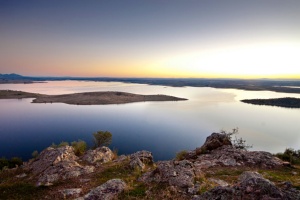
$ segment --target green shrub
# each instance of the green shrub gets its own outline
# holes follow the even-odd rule
[[[85,141],[79,140],[77,141],[75,141],[71,142],[71,145],[74,149],[75,155],[79,156],[83,155],[87,148],[87,145]]]
[[[62,141],[59,145],[58,143],[58,147],[70,146],[69,145],[69,143],[64,141]]]
[[[14,157],[9,160],[4,157],[0,158],[0,170],[2,170],[4,168],[15,168],[17,166],[21,166],[23,163],[22,159],[18,157]]]
[[[300,150],[295,150],[291,148],[287,148],[284,152],[285,153],[278,153],[274,156],[276,156],[282,160],[289,162],[292,164],[300,164]]]
[[[3,157],[1,158],[0,159],[0,170],[4,169],[3,168],[8,166],[9,165],[9,161],[4,157]]]
[[[69,143],[64,141],[61,142],[61,143],[57,145],[58,144],[52,143],[53,144],[49,147],[55,148],[64,147],[65,146],[69,146]]]
[[[32,152],[32,156],[33,158],[37,158],[39,154],[37,150],[36,150]]]
[[[12,168],[13,168],[17,166],[21,166],[23,163],[22,159],[18,157],[14,157],[10,159],[9,162],[9,166],[7,167]]]
[[[176,160],[180,161],[181,160],[185,159],[186,155],[187,155],[187,151],[185,150],[183,150],[179,152],[176,154]]]
[[[108,131],[99,131],[95,133],[93,133],[94,141],[94,146],[95,148],[103,146],[109,146],[111,144],[112,140],[112,134]]]

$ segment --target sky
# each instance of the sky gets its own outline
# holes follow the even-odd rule
[[[64,0],[0,0],[0,73],[16,73],[24,75],[45,76],[129,77],[199,78],[300,78],[300,0],[253,0],[249,1],[233,0]]]

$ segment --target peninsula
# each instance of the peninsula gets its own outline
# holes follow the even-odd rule
[[[284,98],[265,99],[249,99],[241,100],[242,102],[257,105],[264,105],[273,106],[289,108],[300,108],[300,100],[299,98],[295,98],[286,97]]]
[[[90,92],[69,94],[57,95],[47,95],[43,94],[31,93],[20,91],[4,90],[0,90],[0,99],[14,99],[31,98],[35,98],[31,103],[63,103],[75,105],[97,105],[116,104],[120,104],[137,102],[154,101],[182,101],[188,99],[175,97],[173,96],[163,95],[157,94],[159,95],[145,95],[135,94],[123,92],[110,91],[102,92]]]

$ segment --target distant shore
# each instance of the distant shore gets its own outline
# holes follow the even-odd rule
[[[175,97],[174,96],[162,95],[144,95],[136,94],[121,92],[110,91],[104,92],[90,92],[69,94],[57,95],[49,95],[33,93],[24,92],[20,91],[4,90],[0,90],[0,99],[14,99],[31,98],[35,98],[31,103],[64,103],[74,105],[97,105],[116,104],[120,104],[137,102],[154,101],[182,101],[188,99]]]
[[[286,97],[286,98],[267,99],[249,99],[241,100],[242,102],[257,105],[264,105],[273,106],[289,108],[300,108],[300,99],[298,98],[290,98]]]
[[[156,85],[176,87],[208,87],[222,89],[237,89],[249,91],[269,91],[285,93],[293,93],[300,94],[300,80],[298,79],[293,80],[271,79],[227,79],[190,78],[124,78],[102,77],[38,77],[34,77],[24,76],[16,74],[0,74],[0,84],[23,84],[38,83],[50,81],[64,81],[68,80],[73,81],[85,81],[108,82],[118,82],[140,84]]]

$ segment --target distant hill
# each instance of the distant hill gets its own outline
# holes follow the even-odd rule
[[[18,74],[12,73],[10,74],[0,74],[0,79],[15,80],[25,79],[27,78]]]
[[[12,73],[10,74],[0,74],[0,83],[31,83],[35,81],[40,81],[43,80],[39,78],[29,77],[23,76],[18,74]]]

